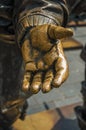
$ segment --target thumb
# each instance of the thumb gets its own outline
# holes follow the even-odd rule
[[[73,30],[69,28],[66,28],[54,25],[49,25],[48,30],[48,34],[50,38],[55,40],[60,39],[66,38],[67,37],[71,37],[73,34]]]

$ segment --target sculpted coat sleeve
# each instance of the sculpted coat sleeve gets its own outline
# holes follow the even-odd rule
[[[21,35],[18,35],[18,39],[20,40],[22,35],[21,33],[25,32],[24,31],[23,29],[27,27],[28,26],[32,26],[46,24],[50,24],[50,23],[58,25],[65,26],[67,22],[69,12],[65,0],[52,0],[54,1],[50,0],[18,0],[20,1],[15,0],[15,9],[14,13],[15,25],[17,29],[17,33],[18,33]]]
[[[16,36],[16,40],[19,45],[20,46],[24,61],[25,61],[25,73],[23,83],[23,90],[27,92],[29,90],[33,93],[37,93],[40,89],[44,92],[46,92],[50,91],[53,86],[58,87],[67,79],[68,75],[68,66],[63,50],[61,43],[59,40],[66,37],[72,36],[73,32],[69,29],[65,29],[65,28],[60,26],[66,26],[67,21],[69,12],[67,7],[67,3],[63,0],[52,0],[54,1],[48,0],[20,0],[19,1],[15,0],[14,18],[15,32]]]

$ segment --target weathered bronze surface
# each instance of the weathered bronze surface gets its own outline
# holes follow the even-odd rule
[[[23,82],[23,90],[26,91],[30,90],[33,93],[37,93],[40,89],[44,92],[48,92],[54,87],[58,87],[67,79],[68,75],[68,67],[66,59],[64,55],[62,45],[60,39],[72,36],[73,33],[72,30],[63,28],[63,27],[52,25],[41,25],[36,27],[31,30],[29,36],[27,34],[24,42],[22,46],[22,50],[23,58],[25,62],[25,71],[26,71]],[[30,37],[30,40],[27,38]],[[57,40],[58,38],[58,42]],[[34,72],[34,76],[33,74]]]
[[[12,0],[0,0],[0,64],[1,70],[0,71],[1,76],[0,95],[0,125],[4,127],[9,126],[18,118],[23,119],[27,107],[26,102],[26,98],[38,92],[39,92],[40,88],[43,92],[48,92],[54,87],[58,87],[65,81],[68,76],[68,67],[66,59],[64,54],[62,45],[60,40],[73,34],[71,30],[61,27],[62,26],[66,26],[68,18],[69,12],[68,8],[70,3],[68,1],[64,0],[52,0],[54,1],[48,0]],[[23,72],[22,62],[24,67],[25,70]]]

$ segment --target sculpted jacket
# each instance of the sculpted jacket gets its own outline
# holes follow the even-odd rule
[[[76,13],[86,12],[86,0],[66,0],[4,0],[0,0],[0,34],[0,40],[6,42],[14,42],[15,38],[13,35],[16,34],[17,36],[17,39],[18,41],[21,40],[23,34],[26,27],[27,26],[32,26],[50,23],[63,26],[66,26],[70,12],[78,12]],[[18,34],[19,34],[21,35],[18,36]]]

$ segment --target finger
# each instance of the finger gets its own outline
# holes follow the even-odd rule
[[[58,65],[59,67],[58,60],[56,65],[58,68],[58,69],[55,74],[55,77],[53,82],[53,86],[56,87],[60,87],[62,83],[66,80],[68,76],[68,72],[67,67],[63,67],[63,64],[59,69]],[[62,67],[62,68],[61,69],[61,67]]]
[[[50,70],[46,73],[45,77],[42,88],[43,93],[49,92],[52,88],[51,84],[53,79],[53,74],[52,70]]]
[[[64,55],[63,49],[61,43],[59,43],[58,46],[58,53],[59,57],[56,62],[55,65],[55,77],[53,81],[53,85],[54,87],[58,87],[67,79],[69,72],[67,61]]]
[[[48,32],[49,37],[52,39],[57,40],[55,39],[60,39],[68,37],[70,37],[74,34],[73,33],[72,29],[68,28],[66,28],[54,25],[49,25]]]
[[[42,73],[40,72],[36,74],[35,74],[30,88],[30,91],[35,94],[39,92],[40,90],[40,89],[42,82]]]
[[[26,72],[24,76],[23,82],[22,89],[24,92],[28,92],[28,91],[30,87],[31,74],[30,72]]]

